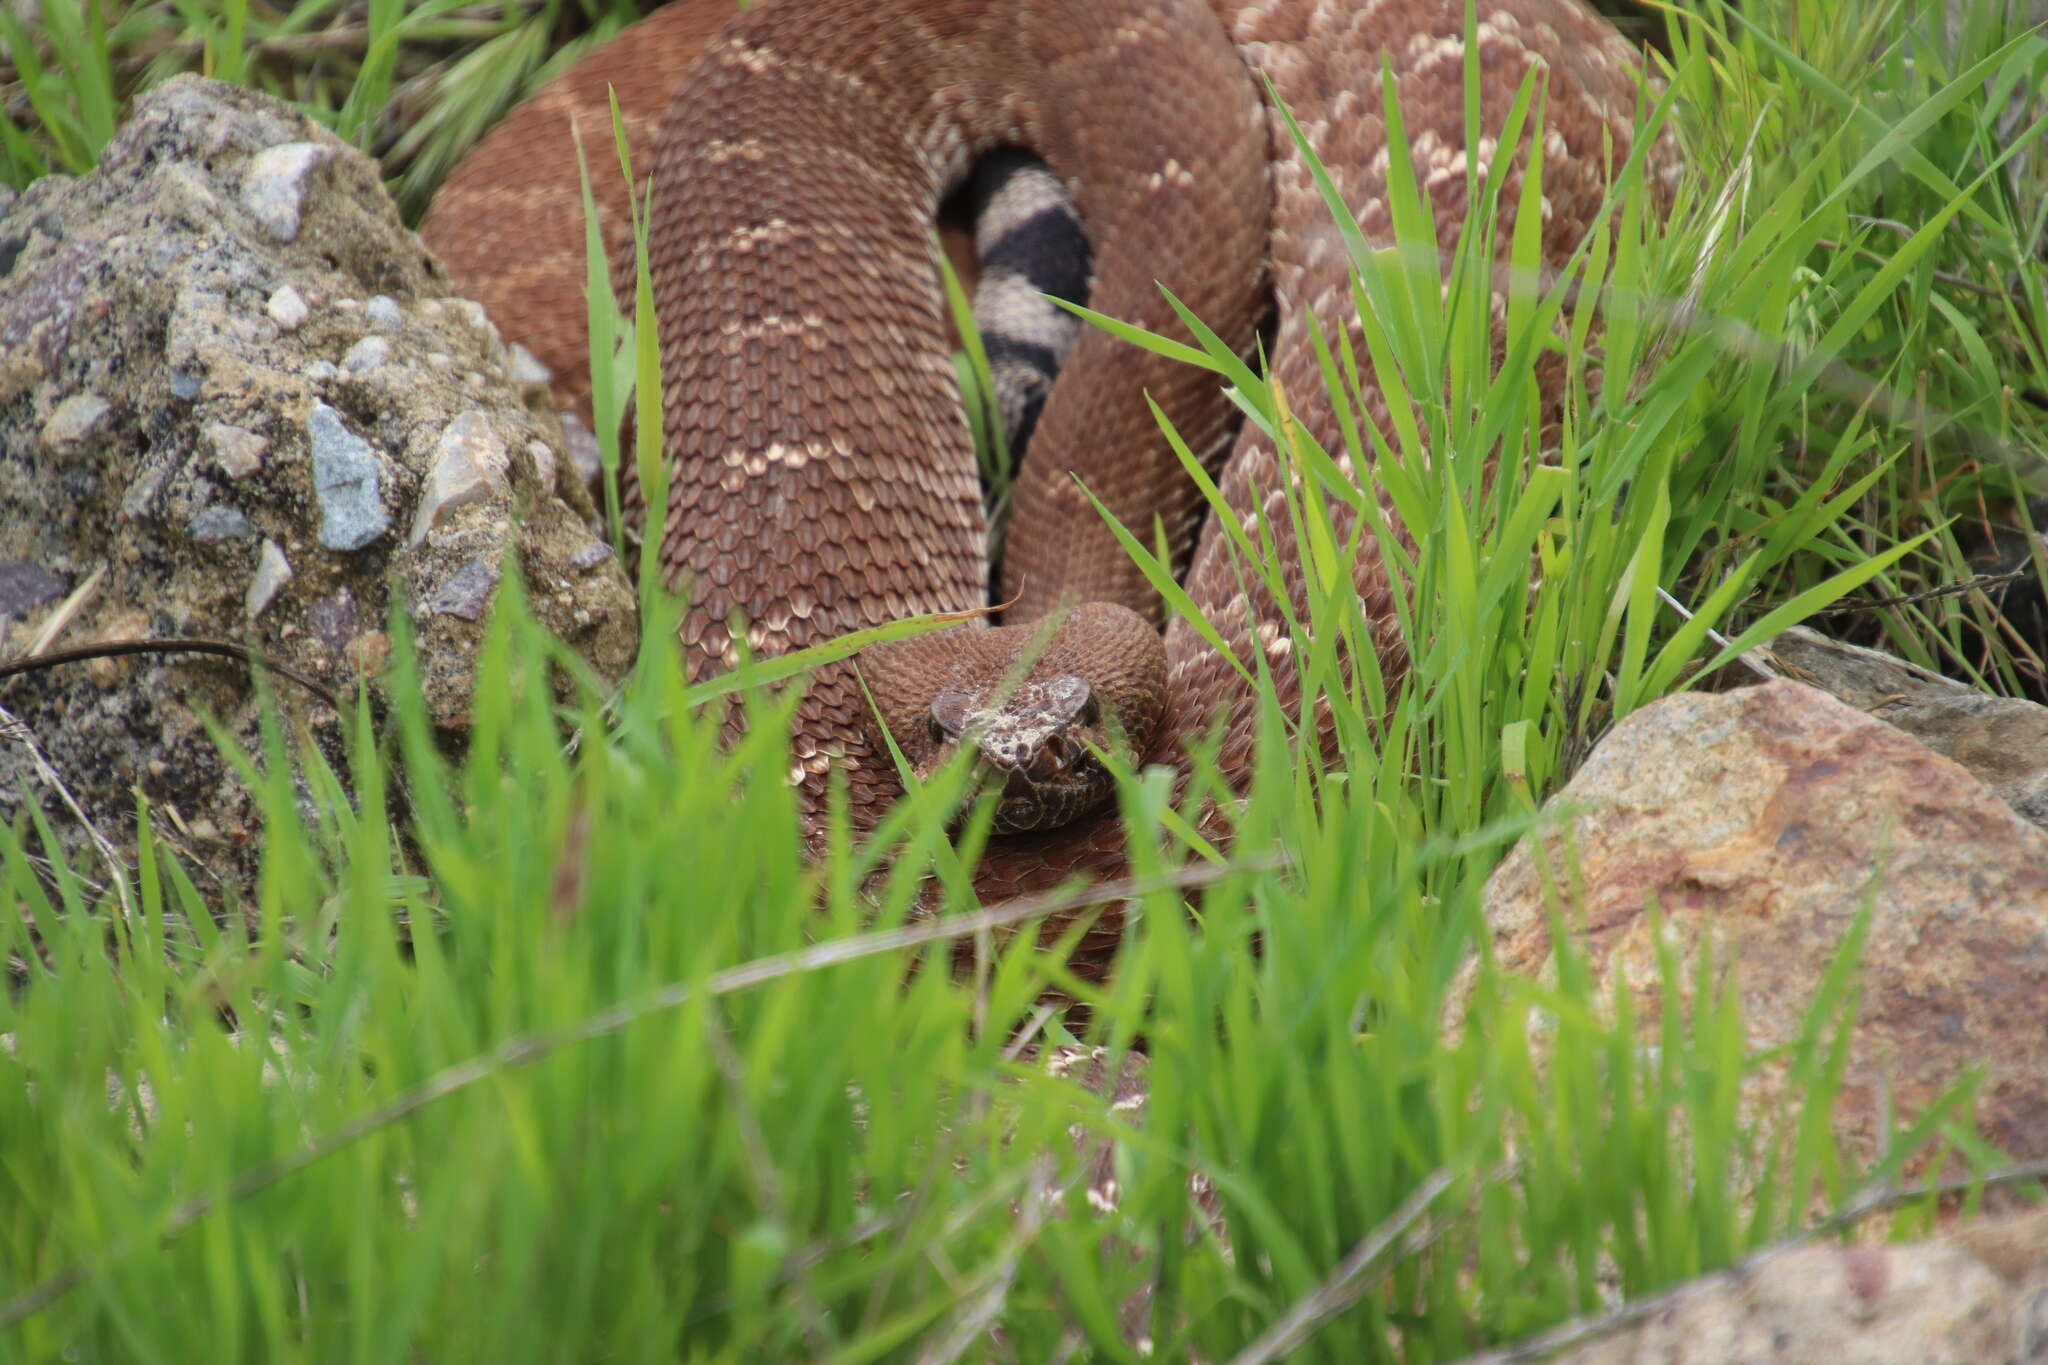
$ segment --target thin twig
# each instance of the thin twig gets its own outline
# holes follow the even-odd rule
[[[1942,585],[1914,593],[1838,605],[1813,612],[1814,617],[1851,615],[1875,610],[1916,605],[1921,603],[2007,585],[2031,577],[2031,567],[1999,573],[1982,575],[1955,583]]]
[[[199,638],[160,637],[111,641],[45,653],[35,653],[0,663],[0,682],[13,676],[65,664],[104,658],[149,654],[203,654],[233,659],[252,667],[259,667],[296,683],[340,713],[346,710],[335,694],[316,681],[271,657],[233,642]]]

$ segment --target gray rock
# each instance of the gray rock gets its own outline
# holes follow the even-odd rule
[[[376,540],[388,528],[389,520],[379,495],[379,462],[369,443],[349,430],[335,409],[316,401],[308,418],[307,427],[314,473],[314,489],[322,513],[319,541],[329,549],[345,552],[359,550]]]
[[[633,592],[616,564],[572,568],[595,511],[581,489],[546,486],[528,458],[511,459],[481,497],[442,507],[425,542],[404,540],[447,434],[463,413],[480,412],[503,449],[523,456],[535,441],[560,449],[561,433],[506,377],[514,362],[468,305],[442,304],[446,282],[386,196],[377,166],[283,103],[249,90],[182,76],[142,94],[89,175],[36,181],[0,222],[0,250],[10,254],[0,304],[0,658],[27,649],[71,586],[101,575],[55,643],[169,633],[240,639],[344,694],[365,681],[382,706],[392,704],[381,624],[398,604],[445,600],[480,615],[490,596],[462,566],[517,564],[534,579],[533,611],[609,679],[622,675],[638,642]],[[137,792],[167,817],[154,823],[195,873],[246,885],[262,846],[261,809],[221,758],[206,717],[246,749],[260,751],[260,699],[246,674],[219,664],[176,662],[48,670],[9,681],[7,699],[100,832],[125,849],[134,837]],[[481,623],[462,614],[425,612],[414,623],[419,675],[407,686],[441,732],[466,727]],[[295,689],[276,690],[277,704],[344,769],[340,720]],[[374,334],[389,346],[385,363],[345,376],[335,363],[387,310],[376,297],[391,299],[404,325]],[[97,422],[56,428],[91,433],[51,452],[42,430],[66,400],[89,392],[109,405]],[[20,746],[0,745],[0,822],[17,819],[23,792],[38,789]],[[53,811],[66,850],[86,848],[83,827]]]
[[[527,454],[532,462],[537,481],[543,487],[553,487],[559,472],[559,463],[553,447],[543,440],[528,441]]]
[[[333,155],[332,146],[303,140],[266,148],[253,159],[243,185],[242,202],[259,224],[279,242],[290,243],[298,238],[309,176]]]
[[[45,450],[54,452],[80,443],[101,429],[107,416],[111,411],[111,405],[97,394],[88,391],[72,395],[58,405],[42,428],[41,442]]]
[[[500,575],[496,566],[481,558],[466,561],[429,600],[427,606],[428,612],[456,616],[471,622],[482,620]]]
[[[254,528],[245,515],[234,508],[221,505],[213,505],[203,509],[188,520],[187,531],[197,540],[208,543],[248,537],[254,535]]]
[[[571,566],[578,569],[589,569],[601,564],[611,557],[611,549],[606,543],[593,541],[571,555],[569,561]]]
[[[23,561],[0,561],[0,617],[15,616],[63,596],[69,589],[63,578],[34,563]]]
[[[160,463],[141,470],[123,494],[120,504],[120,512],[123,518],[130,521],[140,520],[151,513],[169,473],[168,468]]]
[[[252,621],[261,615],[274,599],[279,591],[292,576],[292,570],[282,551],[274,541],[265,538],[261,546],[256,570],[244,593],[244,614]]]

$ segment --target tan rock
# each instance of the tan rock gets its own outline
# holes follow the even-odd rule
[[[2048,1359],[2048,1210],[1983,1223],[1920,1243],[1884,1246],[1813,1244],[1772,1249],[1635,1306],[1640,1318],[1557,1352],[1506,1351],[1473,1358],[1465,1365],[1505,1365],[1506,1361],[1543,1360],[1554,1365],[1727,1365],[1732,1362],[1825,1362],[1829,1365],[2016,1365]],[[1539,1339],[1562,1345],[1569,1328]]]
[[[1578,885],[1583,905],[1567,911],[1598,974],[1625,980],[1644,1028],[1655,1029],[1660,1004],[1656,946],[1644,908],[1654,898],[1682,962],[1707,938],[1724,966],[1733,956],[1749,1043],[1760,1050],[1795,1038],[1814,991],[1866,900],[1874,913],[1863,957],[1862,996],[1835,1127],[1851,1160],[1866,1162],[1879,1151],[1885,1103],[1912,1116],[1973,1065],[1989,1071],[1977,1105],[1982,1132],[2017,1158],[2048,1154],[2048,835],[2022,820],[1968,772],[1890,727],[1800,684],[1778,682],[1730,693],[1673,696],[1625,719],[1599,746],[1555,802],[1582,810],[1570,825],[1578,868],[1572,880],[1558,834],[1546,838],[1553,886]],[[1485,902],[1499,960],[1510,969],[1541,969],[1551,951],[1534,843],[1525,838],[1490,879]],[[1766,1074],[1745,1095],[1752,1104],[1772,1104],[1780,1078]]]

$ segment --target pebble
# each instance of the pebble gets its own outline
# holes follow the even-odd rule
[[[204,427],[204,433],[211,446],[215,463],[230,479],[241,479],[258,471],[269,444],[264,438],[244,429],[227,423],[213,422]]]
[[[254,528],[242,512],[234,508],[216,504],[203,509],[187,521],[187,531],[194,539],[207,543],[244,538],[254,534]]]
[[[505,487],[509,453],[483,412],[470,409],[451,421],[436,443],[431,464],[411,528],[410,541],[416,545],[423,541],[446,510],[482,500],[495,488]]]
[[[18,616],[44,603],[62,596],[68,585],[64,579],[29,561],[0,561],[0,619]]]
[[[493,564],[481,558],[472,558],[459,567],[429,601],[427,610],[432,613],[452,615],[474,623],[483,617],[500,573]]]
[[[45,451],[51,453],[77,445],[100,428],[112,406],[97,394],[88,391],[71,395],[55,408],[41,429],[41,442]]]
[[[282,551],[273,540],[265,539],[260,547],[257,569],[245,593],[245,614],[251,621],[259,616],[286,582],[292,577],[292,570]]]
[[[323,517],[318,539],[328,550],[352,551],[364,548],[384,533],[390,524],[379,494],[379,464],[369,443],[346,428],[339,414],[330,405],[316,401],[306,423],[313,465],[315,494]]]
[[[344,372],[354,374],[365,373],[380,367],[389,359],[391,344],[387,337],[379,335],[365,336],[349,348],[342,358],[341,367]]]
[[[307,318],[310,310],[304,297],[292,286],[288,284],[279,288],[271,295],[266,304],[266,314],[281,331],[288,333],[296,330]]]
[[[279,241],[288,243],[296,240],[309,175],[332,156],[332,147],[313,142],[290,142],[267,148],[252,159],[242,192],[242,202],[264,229]]]
[[[515,343],[508,348],[511,359],[509,373],[515,382],[526,387],[545,387],[552,382],[553,372],[522,344]]]

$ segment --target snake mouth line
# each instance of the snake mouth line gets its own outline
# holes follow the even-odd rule
[[[997,764],[978,752],[971,760],[967,782],[951,822],[955,830],[966,823],[985,796],[995,793],[997,805],[991,826],[992,835],[999,836],[1033,833],[1068,823],[1106,803],[1115,791],[1113,777],[1094,754],[1085,750],[1069,766],[1049,776],[1033,777],[1026,771]]]

